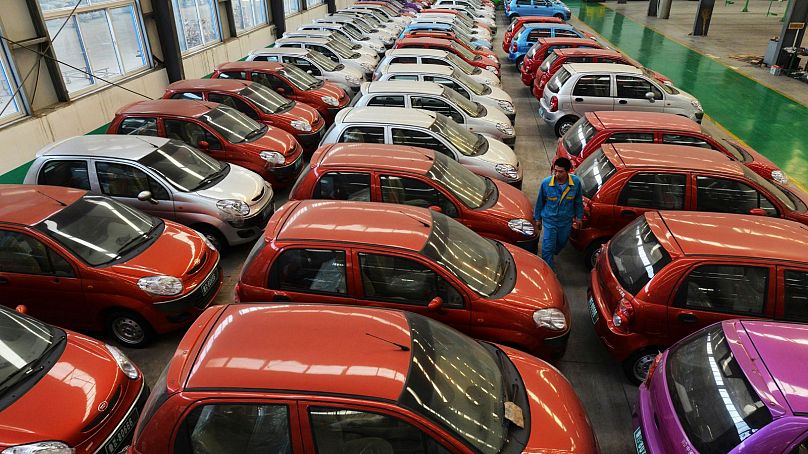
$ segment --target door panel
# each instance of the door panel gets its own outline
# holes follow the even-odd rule
[[[349,279],[351,275],[350,263],[346,263],[349,251],[336,249],[304,247],[290,247],[279,254],[271,266],[268,278],[268,288],[271,294],[271,301],[276,302],[286,301],[349,304],[355,304],[355,300],[352,296]]]
[[[616,89],[616,96],[614,106],[614,110],[641,111],[662,112],[664,108],[664,98],[662,92],[647,80],[639,77],[624,75],[616,75],[615,79]],[[650,92],[655,94],[653,102],[646,98],[646,94]]]

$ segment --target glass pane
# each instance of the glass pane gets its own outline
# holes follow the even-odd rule
[[[670,210],[679,210],[684,209],[685,175],[661,174],[638,174],[633,176],[623,189],[619,198],[619,204],[625,206]]]
[[[0,118],[17,114],[21,112],[21,108],[18,102],[18,97],[13,96],[16,88],[12,88],[10,73],[7,71],[4,59],[0,58]]]
[[[358,173],[330,172],[320,178],[314,191],[314,198],[321,199],[359,201],[370,201],[370,175],[366,173]]]
[[[772,204],[753,188],[738,181],[698,176],[697,181],[697,210],[701,211],[749,214],[751,209],[762,208],[770,216],[778,216],[777,211]]]
[[[118,61],[114,47],[112,35],[107,18],[107,14],[105,10],[100,10],[79,14],[79,26],[85,49],[89,59],[93,74],[102,78],[107,79],[121,75],[123,71]]]
[[[784,274],[785,287],[784,302],[784,311],[783,318],[787,320],[804,322],[808,321],[808,274],[804,271],[790,270],[786,270]]]
[[[261,453],[272,453],[283,454],[292,452],[288,411],[286,405],[224,404],[200,406],[193,410],[183,424],[177,438],[174,452],[184,452],[197,454],[212,453],[224,454]]]
[[[203,39],[204,44],[219,40],[220,36],[216,5],[215,0],[197,0],[199,12],[199,17]]]
[[[120,55],[125,73],[145,66],[147,62],[136,14],[133,6],[127,6],[122,8],[117,8],[110,10],[110,15]]]
[[[58,59],[72,66],[90,73],[89,61],[85,58],[84,49],[82,45],[75,17],[71,17],[67,22],[56,40],[53,41],[53,48]],[[93,83],[90,76],[80,71],[62,64],[60,64],[60,69],[62,73],[65,84],[68,91],[76,91],[88,87]],[[64,22],[63,18],[46,21],[50,37],[54,36]]]
[[[51,270],[46,247],[39,241],[27,235],[15,232],[0,231],[0,271],[10,273],[33,274],[38,275],[47,274],[51,274]]]
[[[40,172],[37,184],[69,187],[73,188],[89,190],[91,189],[86,161],[50,161],[45,164]]]
[[[677,293],[677,306],[713,312],[726,312],[738,314],[746,314],[763,315],[768,288],[768,280],[769,272],[768,268],[725,265],[703,265],[692,271]]]
[[[283,290],[298,291],[308,293],[317,293],[346,294],[345,263],[345,252],[332,250],[298,249],[284,251],[273,266],[270,288]]]

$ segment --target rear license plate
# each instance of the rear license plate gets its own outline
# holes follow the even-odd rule
[[[127,445],[137,422],[139,413],[137,408],[134,408],[133,410],[120,426],[103,448],[102,452],[106,454],[116,454],[120,452],[122,447]]]
[[[590,316],[593,324],[597,323],[599,319],[599,314],[593,298],[594,297],[590,297],[588,301],[588,304]]]
[[[647,452],[642,435],[641,427],[637,427],[634,432],[634,438],[637,454],[647,454]]]

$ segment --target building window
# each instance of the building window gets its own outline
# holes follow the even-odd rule
[[[136,0],[84,0],[76,10],[74,15],[69,15],[76,3],[71,0],[39,0],[45,17],[49,34],[53,42],[53,48],[58,59],[66,64],[60,64],[60,69],[67,89],[70,93],[105,84],[99,78],[106,80],[114,80],[149,67],[150,63],[146,44],[142,31],[141,16]]]
[[[286,17],[297,14],[301,12],[302,8],[301,0],[284,0],[284,12]]]
[[[19,84],[9,67],[4,43],[0,43],[0,123],[2,123],[26,115],[25,109],[22,103],[21,93],[17,89]]]
[[[172,0],[181,49],[183,52],[207,45],[211,43],[221,41],[221,36],[217,4],[216,0]]]
[[[234,23],[238,31],[248,30],[254,28],[267,24],[267,13],[265,0],[232,0],[233,9]]]

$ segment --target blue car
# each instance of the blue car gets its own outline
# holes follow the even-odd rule
[[[505,4],[505,8],[508,19],[512,21],[515,17],[526,16],[553,16],[568,21],[571,15],[570,10],[563,2],[556,0],[508,0]]]
[[[510,61],[515,63],[517,68],[531,47],[541,38],[560,37],[585,38],[588,37],[568,24],[542,23],[530,23],[524,25],[517,35],[512,39],[508,55]]]
[[[490,41],[473,36],[466,35],[453,28],[451,24],[445,23],[415,23],[407,26],[402,32],[398,38],[402,38],[411,31],[419,30],[430,31],[440,31],[453,32],[457,34],[458,38],[471,44],[474,46],[478,46],[491,49],[491,43]]]

